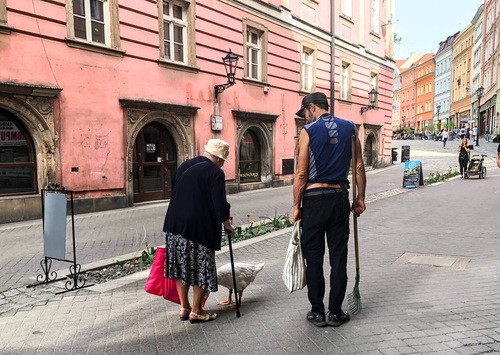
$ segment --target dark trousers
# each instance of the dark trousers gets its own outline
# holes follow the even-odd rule
[[[330,267],[330,281],[329,304],[328,308],[331,314],[339,314],[345,295],[348,279],[346,270],[348,249],[350,204],[347,190],[334,193],[308,196],[306,191],[302,201],[302,229],[301,244],[303,255],[306,260],[307,268],[306,275],[308,291],[308,297],[312,307],[311,310],[316,313],[323,313],[325,309],[323,301],[325,292],[325,280],[323,270],[325,247],[325,233],[329,251]]]
[[[459,159],[460,173],[462,175],[464,174],[467,169],[468,159]]]

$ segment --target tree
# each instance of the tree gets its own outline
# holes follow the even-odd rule
[[[398,45],[401,44],[402,40],[402,38],[397,36],[397,33],[394,33],[394,44]]]

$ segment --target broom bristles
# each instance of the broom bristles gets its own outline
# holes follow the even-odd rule
[[[360,312],[362,308],[361,301],[361,296],[359,290],[359,285],[360,277],[359,268],[357,265],[356,270],[356,272],[355,281],[352,293],[348,295],[348,304],[351,314],[356,314]]]
[[[361,298],[359,290],[358,285],[354,285],[353,292],[348,295],[348,301],[349,309],[351,314],[358,314],[361,310],[362,309]]]

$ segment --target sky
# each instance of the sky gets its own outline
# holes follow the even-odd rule
[[[401,37],[401,44],[395,46],[395,59],[405,59],[409,57],[411,52],[424,53],[436,53],[439,48],[439,43],[455,33],[464,29],[470,24],[483,0],[395,0],[395,5],[394,18],[395,26],[394,30],[398,37]]]

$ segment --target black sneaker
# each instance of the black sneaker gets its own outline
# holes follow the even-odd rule
[[[315,313],[311,311],[310,310],[307,314],[307,320],[311,322],[313,324],[318,327],[323,327],[327,325],[327,322],[326,322],[324,313]]]
[[[349,321],[350,320],[350,316],[342,311],[338,315],[330,314],[329,313],[328,318],[326,322],[329,326],[337,327]]]

